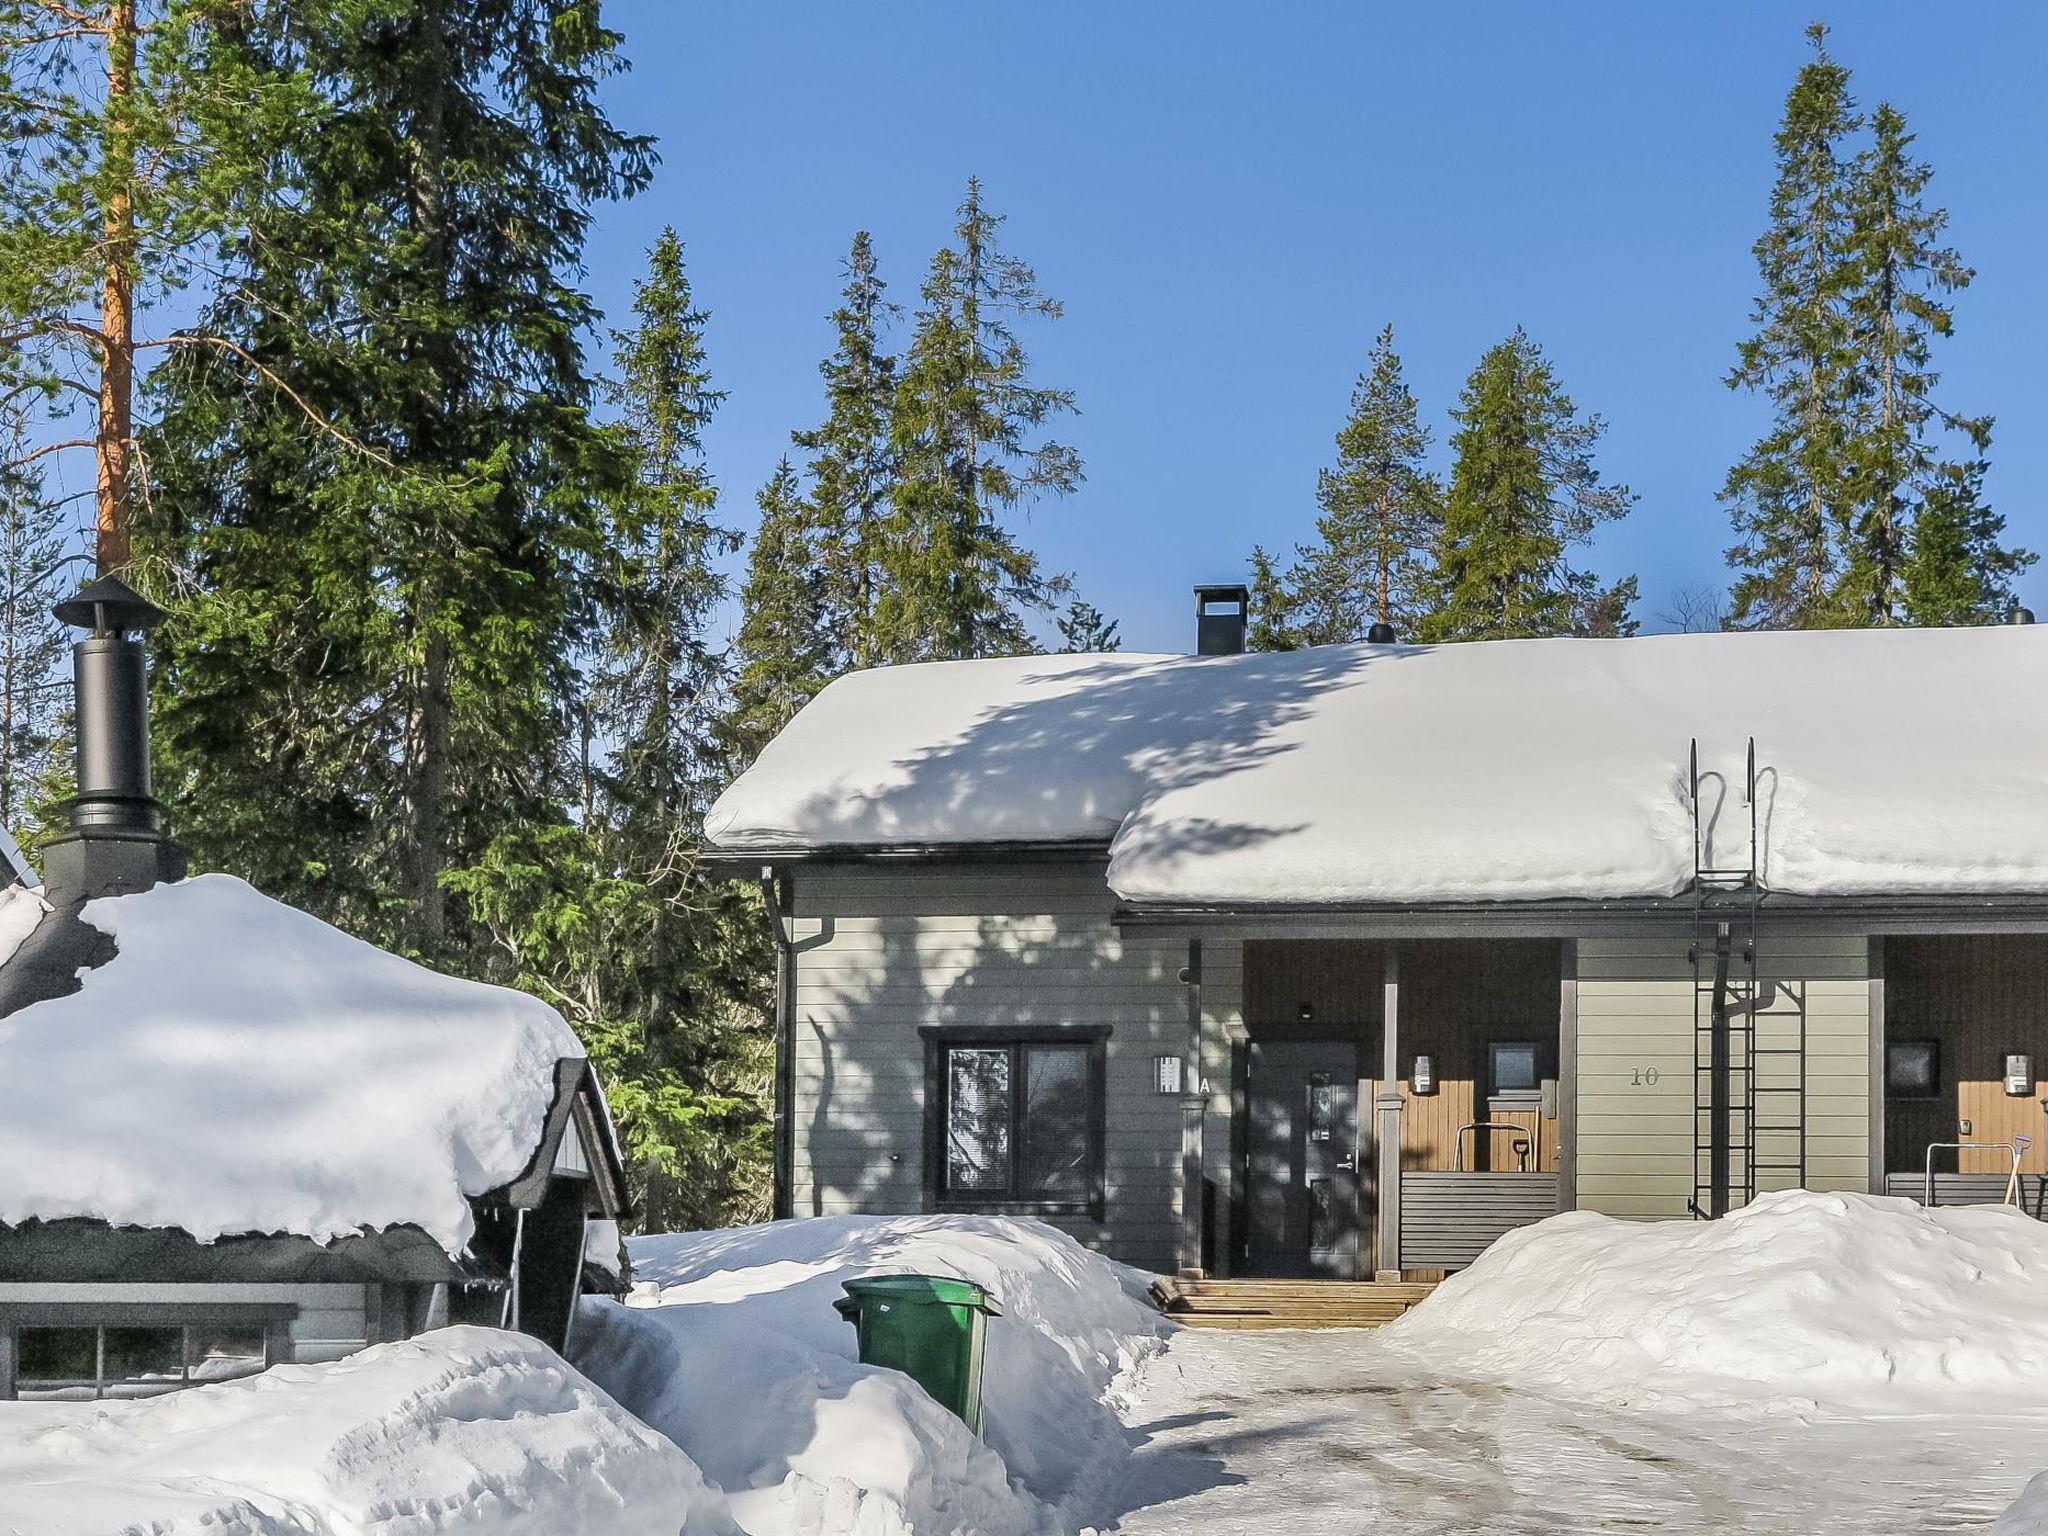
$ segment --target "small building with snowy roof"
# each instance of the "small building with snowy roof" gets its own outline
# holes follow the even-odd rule
[[[2048,1119],[2048,630],[2030,626],[1337,646],[1244,655],[1242,589],[1205,589],[1198,654],[1034,656],[880,669],[836,680],[804,709],[710,812],[708,829],[724,865],[765,883],[780,938],[779,1198],[795,1214],[947,1210],[1035,1212],[1122,1259],[1214,1275],[1426,1279],[1463,1266],[1500,1233],[1560,1210],[1709,1219],[1766,1190],[1798,1185],[2041,1207]]]
[[[0,887],[0,1400],[145,1395],[291,1361],[317,1361],[456,1321],[515,1327],[564,1348],[579,1294],[621,1284],[617,1224],[627,1205],[620,1160],[598,1083],[575,1036],[553,1009],[523,993],[441,975],[375,948],[223,874],[188,878],[150,795],[142,634],[161,615],[116,580],[100,580],[58,611],[89,634],[75,647],[79,779],[68,831],[45,852],[45,884]]]

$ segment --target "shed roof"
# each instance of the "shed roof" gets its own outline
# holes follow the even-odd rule
[[[912,846],[1107,844],[1111,888],[1139,904],[1452,902],[1666,897],[1687,888],[1695,866],[1687,755],[1699,743],[1707,862],[1743,866],[1751,856],[1744,764],[1752,735],[1759,755],[1756,861],[1769,888],[1811,896],[2048,893],[2048,628],[2010,628],[1755,633],[1485,642],[1430,647],[1353,645],[1231,657],[1104,655],[1012,658],[879,669],[839,679],[811,702],[711,810],[707,832],[721,852],[781,855]]]

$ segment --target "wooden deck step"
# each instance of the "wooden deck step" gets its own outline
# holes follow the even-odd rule
[[[1295,1328],[1375,1328],[1400,1316],[1430,1294],[1434,1284],[1279,1280],[1191,1280],[1160,1278],[1151,1286],[1153,1300],[1167,1315],[1188,1326],[1240,1330]]]

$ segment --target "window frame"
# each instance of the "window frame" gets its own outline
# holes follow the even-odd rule
[[[1943,1100],[1946,1091],[1942,1044],[1940,1036],[1889,1037],[1885,1043],[1885,1068],[1882,1089],[1884,1099],[1904,1103],[1928,1103]],[[1910,1091],[1895,1087],[1895,1053],[1908,1050],[1925,1050],[1929,1069],[1929,1087],[1924,1091]]]
[[[1111,1028],[1103,1025],[1041,1025],[1035,1026],[927,1025],[918,1030],[924,1045],[924,1108],[923,1205],[924,1211],[1052,1216],[1083,1216],[1100,1223],[1106,1210],[1105,1147],[1106,1137],[1106,1057]],[[1024,1048],[1041,1044],[1086,1049],[1087,1097],[1085,1116],[1085,1195],[1071,1200],[948,1190],[945,1178],[945,1149],[950,1090],[947,1057],[953,1049],[1008,1049],[1011,1053],[1011,1140],[1014,1188],[1016,1155],[1021,1143],[1017,1109],[1025,1083],[1022,1056]]]
[[[1485,1098],[1490,1112],[1509,1113],[1527,1112],[1532,1107],[1540,1108],[1544,1098],[1543,1083],[1555,1075],[1545,1041],[1539,1034],[1489,1036],[1485,1045]],[[1529,1088],[1504,1089],[1499,1085],[1496,1052],[1502,1047],[1530,1049],[1536,1082]]]
[[[180,1334],[181,1373],[177,1381],[163,1380],[162,1389],[147,1395],[161,1396],[218,1380],[248,1379],[273,1365],[291,1361],[290,1326],[301,1309],[291,1302],[208,1303],[140,1302],[0,1302],[0,1401],[19,1401],[20,1331],[47,1328],[91,1328],[95,1334],[95,1380],[64,1378],[65,1383],[93,1388],[92,1402],[127,1400],[110,1394],[107,1389],[142,1379],[106,1377],[106,1332],[111,1329],[177,1329]],[[260,1369],[237,1376],[194,1380],[191,1374],[191,1332],[226,1327],[246,1327],[262,1332],[265,1362]]]

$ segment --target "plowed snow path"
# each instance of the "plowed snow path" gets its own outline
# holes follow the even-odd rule
[[[1200,1532],[1202,1536],[1283,1536],[1287,1533],[1512,1533],[1539,1536],[1628,1531],[1741,1532],[1748,1536],[1888,1536],[1981,1529],[2010,1503],[2030,1475],[2048,1466],[2048,1412],[1963,1417],[1952,1411],[1864,1418],[1806,1412],[1674,1406],[1645,1411],[1588,1408],[1501,1386],[1432,1375],[1427,1364],[1358,1332],[1233,1334],[1189,1331],[1178,1335],[1127,1390],[1123,1411],[1135,1445],[1130,1471],[1102,1524],[1123,1533]]]

